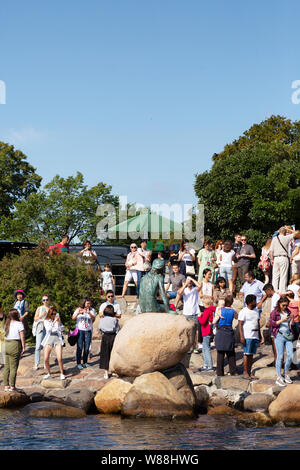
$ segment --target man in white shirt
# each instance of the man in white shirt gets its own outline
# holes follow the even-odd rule
[[[279,229],[277,235],[273,237],[270,248],[270,256],[271,262],[273,266],[273,281],[274,290],[281,293],[286,291],[290,264],[289,257],[289,248],[290,242],[294,239],[300,239],[300,231],[295,231],[285,226]]]
[[[106,294],[106,302],[102,303],[100,306],[99,313],[100,317],[104,317],[103,312],[107,305],[111,305],[114,307],[115,315],[116,318],[121,318],[121,310],[120,306],[115,300],[115,296],[113,291],[112,290],[108,290]]]
[[[199,294],[201,287],[201,283],[192,278],[193,277],[188,276],[185,283],[183,285],[177,292],[178,296],[183,296],[183,314],[187,320],[195,322],[196,328],[196,332],[194,344],[194,352],[197,353],[200,346],[202,345],[198,344],[198,350],[196,347],[200,332],[201,336],[201,329],[200,324],[198,320],[198,314],[200,313],[199,302]]]
[[[243,366],[244,370],[243,377],[249,379],[256,378],[251,375],[251,371],[253,362],[253,355],[255,354],[261,338],[259,319],[259,314],[256,308],[257,303],[256,300],[256,296],[252,294],[246,296],[246,304],[247,306],[240,311],[238,317],[238,325],[240,337],[240,340],[244,347],[244,355]]]
[[[261,303],[260,302],[264,294],[263,288],[264,286],[263,282],[262,282],[255,278],[255,276],[253,272],[252,271],[248,271],[245,275],[245,281],[246,281],[243,285],[240,291],[239,296],[242,301],[243,298],[244,302],[244,307],[246,307],[246,300],[247,295],[252,294],[254,294],[256,298],[257,303]]]

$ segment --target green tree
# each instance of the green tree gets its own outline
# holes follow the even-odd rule
[[[63,324],[69,328],[74,325],[71,319],[73,313],[82,299],[86,297],[90,297],[97,308],[100,300],[97,291],[97,273],[80,261],[76,256],[65,254],[49,257],[46,252],[46,243],[41,243],[36,249],[30,250],[21,250],[20,255],[10,255],[5,257],[0,261],[1,281],[1,301],[5,312],[12,308],[14,301],[13,294],[16,289],[22,288],[26,293],[30,308],[29,324],[32,325],[33,317],[37,307],[41,304],[41,297],[45,294],[49,295],[52,304],[56,306],[61,316]]]
[[[299,138],[290,143],[280,142],[276,139],[267,143],[259,141],[229,153],[223,158],[216,158],[211,170],[197,175],[194,188],[200,203],[204,204],[205,222],[205,233],[213,239],[220,238],[231,238],[236,231],[246,233],[253,244],[260,248],[272,233],[282,225],[287,224],[296,224],[298,228],[300,224],[300,213],[299,209],[300,195],[300,143]]]
[[[224,150],[218,154],[213,154],[213,160],[215,161],[219,159],[224,158],[234,153],[247,147],[254,146],[257,142],[266,143],[270,143],[275,142],[285,144],[289,146],[297,145],[300,137],[300,121],[293,122],[290,120],[280,115],[276,116],[272,115],[267,119],[258,124],[254,124],[247,130],[236,140],[229,144],[225,145]]]
[[[36,192],[40,185],[42,178],[35,173],[35,168],[26,161],[27,157],[20,150],[15,150],[13,146],[2,142],[0,142],[0,172],[1,176],[0,181],[0,217],[6,217],[10,215],[13,210],[16,203],[29,197],[29,195]]]
[[[2,219],[0,223],[0,232],[3,237],[36,242],[44,238],[51,240],[59,240],[63,234],[68,234],[71,241],[76,238],[81,241],[86,238],[90,239],[93,244],[97,239],[96,228],[99,218],[96,214],[99,204],[111,204],[117,207],[118,197],[111,195],[111,187],[101,182],[90,188],[85,185],[83,175],[78,172],[76,176],[64,178],[57,175],[37,193],[30,194],[27,199],[16,203],[13,215]]]

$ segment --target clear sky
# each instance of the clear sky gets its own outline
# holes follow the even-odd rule
[[[247,2],[232,0],[85,0],[44,1],[38,0],[13,0],[1,8],[0,42],[1,46],[0,79],[6,83],[6,104],[0,104],[0,140],[11,143],[23,151],[46,183],[56,174],[66,177],[82,171],[89,186],[101,181],[112,185],[114,194],[127,195],[129,202],[152,203],[192,203],[196,201],[193,187],[196,173],[210,169],[212,156],[248,128],[273,114],[281,114],[293,120],[300,120],[300,106],[292,103],[292,82],[300,78],[299,47],[299,1],[255,0]]]

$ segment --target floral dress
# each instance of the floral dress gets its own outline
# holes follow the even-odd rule
[[[198,270],[198,280],[199,282],[203,280],[203,270],[207,268],[211,269],[212,275],[211,282],[215,283],[215,278],[216,258],[217,258],[216,253],[214,250],[209,250],[209,251],[204,248],[203,248],[199,251],[198,256],[199,265]]]

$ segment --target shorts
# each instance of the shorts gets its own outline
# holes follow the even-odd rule
[[[244,355],[251,355],[256,354],[257,348],[259,344],[259,340],[255,338],[247,338],[249,339],[245,339],[246,343],[244,346]]]
[[[105,293],[109,290],[113,290],[111,291],[115,290],[113,288],[113,284],[111,283],[107,283],[109,284],[103,284],[103,289]]]
[[[136,285],[137,283],[137,271],[135,270],[127,270],[126,273],[125,277],[125,281],[130,282],[131,282],[132,279]]]
[[[177,292],[175,291],[168,291],[167,294],[168,295],[170,299],[175,299],[177,296]]]
[[[225,281],[232,280],[233,276],[233,272],[232,267],[221,266],[219,267],[220,271],[219,272],[220,276],[225,278],[227,280]]]
[[[198,316],[199,315],[184,315],[187,320],[192,321],[197,325],[199,325]]]
[[[45,346],[48,345],[52,347],[54,347],[58,345],[62,345],[62,344],[58,335],[56,334],[51,334],[48,339],[45,345]]]

